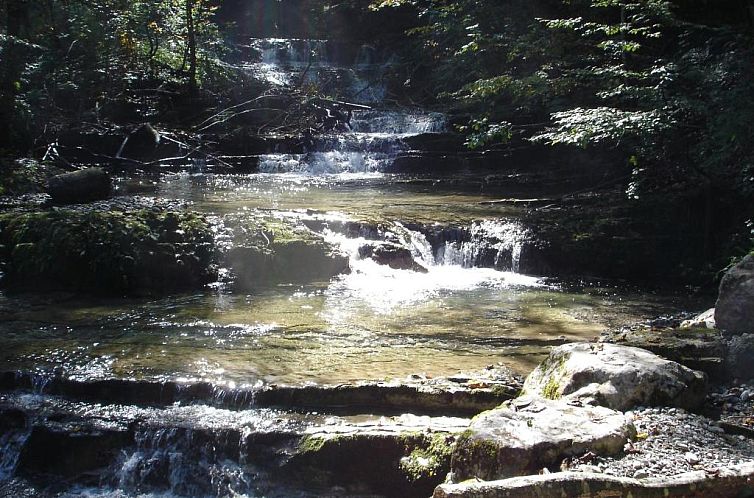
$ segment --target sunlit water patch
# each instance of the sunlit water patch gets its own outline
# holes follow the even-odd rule
[[[2,297],[5,306],[13,309],[0,323],[4,344],[0,359],[5,369],[38,370],[89,379],[116,377],[151,379],[192,379],[249,386],[261,382],[299,383],[312,381],[334,383],[363,379],[401,378],[418,372],[438,377],[502,362],[525,374],[541,358],[547,346],[569,340],[593,339],[603,328],[664,312],[674,302],[649,296],[614,293],[571,293],[539,285],[529,277],[501,274],[492,270],[465,270],[447,266],[425,276],[406,272],[400,279],[384,268],[371,269],[385,274],[373,281],[358,273],[338,279],[327,287],[276,287],[250,295],[219,295],[215,293],[171,297],[140,302],[122,301],[61,300],[56,303],[35,303],[26,299]],[[440,289],[429,284],[433,279],[442,279]]]

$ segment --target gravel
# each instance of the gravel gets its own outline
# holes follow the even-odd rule
[[[704,470],[711,476],[716,475],[720,469],[754,460],[754,441],[743,436],[726,434],[716,421],[675,408],[640,408],[632,412],[627,412],[627,416],[633,418],[638,434],[636,441],[626,443],[624,456],[606,458],[588,454],[574,460],[564,462],[564,469],[586,472],[598,472],[610,475],[641,479],[651,477],[669,477],[692,471]]]
[[[720,412],[720,421],[726,423],[734,424],[742,428],[751,430],[754,436],[754,385],[741,384],[737,386],[720,387],[708,396],[708,401],[711,408]]]

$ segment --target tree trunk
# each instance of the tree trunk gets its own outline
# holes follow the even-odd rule
[[[195,94],[198,86],[197,79],[196,36],[194,18],[194,10],[195,0],[186,0],[186,16],[187,38],[188,68],[188,72],[187,76],[188,80],[188,88],[190,94]]]
[[[17,148],[24,141],[27,135],[16,118],[16,96],[20,90],[20,82],[24,66],[24,51],[18,41],[22,36],[25,27],[28,27],[28,11],[29,5],[27,0],[7,0],[6,7],[6,41],[3,50],[4,60],[0,61],[0,115],[6,116],[0,122],[0,147]]]

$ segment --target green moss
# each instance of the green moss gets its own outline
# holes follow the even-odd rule
[[[552,374],[548,379],[543,389],[542,394],[546,399],[555,400],[560,399],[559,386],[559,381]]]
[[[540,395],[548,399],[555,400],[561,398],[560,387],[560,381],[564,375],[567,360],[566,355],[559,355],[554,357],[550,355],[537,366],[538,374],[547,379],[541,393],[533,393],[536,395]],[[522,390],[521,395],[528,395],[533,394],[528,390]]]
[[[440,477],[449,472],[451,459],[456,442],[456,437],[448,434],[437,434],[411,433],[401,437],[409,454],[401,459],[399,463],[400,470],[412,483],[424,479],[432,479]]]
[[[208,269],[212,258],[213,233],[206,219],[192,212],[159,212],[144,210],[131,212],[111,211],[81,211],[61,209],[19,214],[11,213],[0,216],[0,244],[5,245],[9,256],[7,272],[11,286],[36,289],[59,288],[123,293],[142,288],[146,290],[170,290],[195,286],[209,277]]]
[[[322,450],[328,442],[329,440],[325,438],[318,436],[304,436],[299,443],[298,448],[298,453],[303,454],[307,454],[316,453]]]

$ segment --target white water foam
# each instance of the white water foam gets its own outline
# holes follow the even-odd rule
[[[344,235],[326,231],[325,239],[350,256],[351,273],[340,277],[331,284],[328,293],[335,301],[358,301],[366,304],[378,313],[390,313],[398,307],[424,302],[441,295],[458,292],[466,292],[481,288],[504,289],[519,287],[545,287],[540,278],[520,274],[513,271],[499,271],[492,268],[483,268],[464,266],[453,260],[436,261],[431,246],[424,235],[396,223],[394,230],[402,245],[410,250],[415,261],[426,269],[426,273],[410,270],[394,269],[386,265],[379,264],[371,259],[359,257],[359,247],[380,242],[363,238],[348,238]],[[336,314],[343,310],[343,305],[335,304],[332,313]]]

